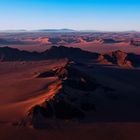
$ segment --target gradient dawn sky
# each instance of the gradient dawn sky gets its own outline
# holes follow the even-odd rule
[[[140,31],[140,0],[0,0],[0,30],[19,29],[48,29],[67,28],[81,30],[92,30],[113,31],[117,31],[136,30]]]

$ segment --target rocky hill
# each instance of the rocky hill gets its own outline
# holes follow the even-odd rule
[[[58,46],[52,46],[51,48],[45,51],[40,53],[38,52],[34,52],[22,51],[17,49],[6,47],[0,47],[0,61],[35,61],[51,59],[68,59],[78,61],[96,61],[102,64],[104,64],[111,65],[109,64],[117,65],[117,66],[130,68],[131,67],[139,67],[140,65],[140,55],[138,55],[130,53],[126,53],[122,51],[118,50],[118,51],[111,52],[104,54],[95,53],[91,52],[85,51],[79,48],[75,48],[62,46],[56,47]]]
[[[76,119],[80,120],[85,118],[87,114],[87,113],[91,111],[96,112],[96,106],[94,102],[94,98],[95,94],[99,91],[104,93],[108,93],[113,91],[114,90],[107,87],[102,86],[95,78],[89,76],[76,67],[77,63],[69,61],[66,65],[52,69],[51,71],[47,71],[39,74],[37,78],[43,79],[41,78],[56,77],[59,79],[54,83],[52,84],[46,94],[46,98],[39,104],[38,103],[33,106],[28,112],[27,116],[20,122],[19,126],[26,125],[30,125],[37,129],[42,129],[48,127],[49,124],[48,124],[50,120],[60,119],[61,120],[69,120]]]

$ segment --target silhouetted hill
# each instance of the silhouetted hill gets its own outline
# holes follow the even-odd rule
[[[38,60],[40,57],[39,53],[35,52],[21,51],[17,49],[13,48],[6,47],[2,47],[1,49],[0,47],[0,61],[17,61],[32,60]]]
[[[0,60],[3,61],[25,61],[40,60],[53,59],[57,59],[66,58],[74,60],[77,59],[77,60],[82,59],[97,59],[99,55],[98,53],[93,53],[81,50],[82,49],[76,48],[69,48],[62,46],[59,47],[53,46],[51,48],[41,53],[37,52],[33,52],[23,51],[13,48],[5,47],[0,48]]]
[[[94,53],[86,51],[84,51],[79,48],[74,48],[70,47],[70,48],[62,46],[56,47],[58,46],[52,46],[50,49],[42,53],[42,54],[44,58],[48,58],[53,59],[53,58],[58,59],[62,58],[75,59],[97,59],[99,55],[98,53]]]
[[[38,52],[34,52],[22,51],[14,48],[4,47],[0,48],[0,61],[35,61],[51,59],[62,59],[64,58],[72,60],[97,60],[103,64],[113,64],[117,65],[121,67],[136,67],[140,66],[140,55],[138,55],[130,53],[126,53],[119,50],[105,54],[100,54],[86,51],[79,49],[81,48],[75,48],[62,46],[56,47],[58,46],[52,46],[51,48],[45,51],[40,53]]]

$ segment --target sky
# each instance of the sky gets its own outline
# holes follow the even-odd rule
[[[68,28],[78,30],[89,30],[112,31],[126,31],[135,30],[140,31],[140,0],[0,0],[0,30],[12,30],[25,29],[29,30],[40,29],[53,29]]]

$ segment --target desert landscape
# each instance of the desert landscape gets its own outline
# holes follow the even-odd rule
[[[102,53],[106,53],[110,51],[112,51],[121,50],[127,52],[133,52],[137,54],[140,54],[140,48],[139,50],[140,44],[140,32],[131,31],[129,32],[94,32],[80,31],[68,29],[52,30],[47,30],[43,29],[45,30],[28,31],[24,30],[25,31],[1,31],[0,36],[0,45],[1,47],[6,46],[17,48],[21,50],[34,51],[44,51],[52,46],[60,46],[74,47],[78,47],[84,50],[89,51]]]
[[[140,96],[139,93],[140,89],[139,84],[140,78],[139,74],[140,70],[140,55],[133,53],[124,52],[120,50],[105,53],[93,52],[74,47],[58,46],[51,46],[47,50],[40,52],[22,50],[15,48],[6,47],[0,47],[0,94],[0,136],[2,140],[7,140],[11,138],[20,139],[38,139],[56,139],[56,137],[63,139],[93,139],[91,138],[100,139],[114,139],[114,137],[120,140],[125,139],[130,140],[134,138],[139,140],[139,129],[140,113],[139,109],[140,105],[139,100]]]
[[[0,140],[140,140],[140,17],[140,0],[0,0]]]

